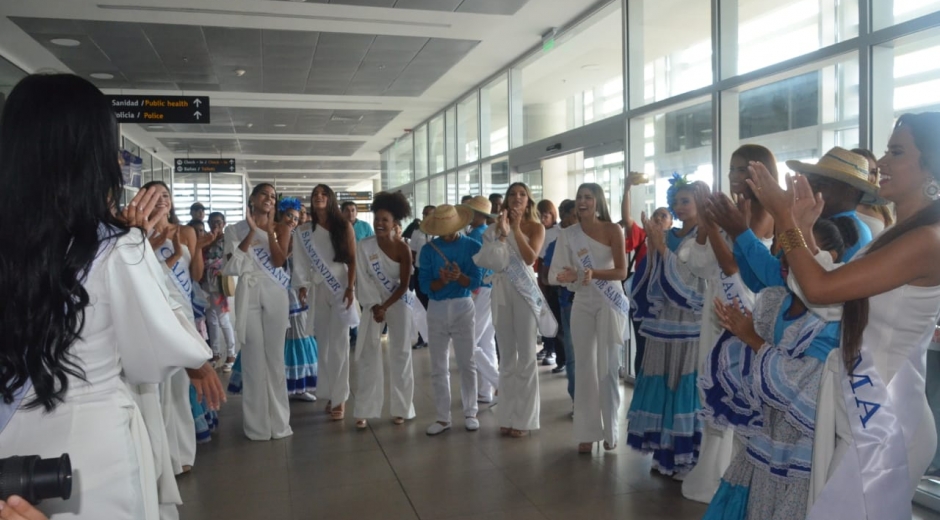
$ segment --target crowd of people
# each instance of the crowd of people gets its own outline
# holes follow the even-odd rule
[[[241,394],[244,436],[257,442],[292,436],[289,399],[323,403],[331,420],[343,421],[351,394],[357,430],[380,418],[386,405],[394,426],[415,419],[413,352],[428,346],[434,411],[425,433],[435,437],[453,428],[450,352],[455,353],[464,429],[478,431],[480,405],[493,407],[500,434],[519,440],[540,429],[539,362],[567,375],[577,453],[615,449],[622,439],[630,449],[651,454],[653,471],[681,481],[685,497],[709,504],[707,519],[910,518],[912,492],[925,472],[935,472],[936,428],[926,397],[926,356],[940,310],[940,113],[900,116],[881,160],[866,150],[831,149],[815,164],[787,161],[794,174],[780,179],[773,151],[752,143],[735,150],[729,166],[730,196],[674,173],[665,206],[635,220],[630,190],[649,181],[635,172],[625,178],[621,222],[612,221],[603,187],[585,182],[568,201],[536,201],[528,185],[516,181],[503,194],[466,196],[459,205],[429,206],[406,228],[414,210],[402,193],[378,192],[371,203],[374,230],[326,184],[313,188],[309,207],[263,183],[253,187],[245,220],[227,226],[225,216],[195,203],[189,224],[178,221],[169,186],[149,182],[129,201],[118,200],[123,190],[114,119],[100,91],[72,75],[27,76],[9,95],[0,123],[0,242],[21,244],[0,255],[0,289],[18,304],[0,309],[4,334],[0,363],[0,456],[69,453],[82,475],[74,484],[81,501],[46,501],[40,513],[17,497],[0,503],[0,518],[70,515],[79,518],[177,518],[180,498],[174,477],[194,468],[197,442],[209,442],[225,394],[219,374],[229,373],[228,391]],[[636,380],[627,410],[621,405],[622,352],[634,344]],[[25,232],[14,216],[38,211],[57,214]]]

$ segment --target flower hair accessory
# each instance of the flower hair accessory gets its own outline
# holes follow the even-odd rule
[[[291,210],[294,210],[300,212],[302,205],[299,199],[292,197],[286,197],[281,199],[278,203],[277,209],[281,213]]]
[[[673,209],[676,201],[676,195],[680,188],[687,186],[690,184],[687,177],[676,172],[675,171],[669,181],[670,186],[667,191],[667,200],[668,208],[674,219],[677,217]]]

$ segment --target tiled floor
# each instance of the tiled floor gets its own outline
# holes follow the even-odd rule
[[[596,451],[591,455],[578,455],[571,434],[570,403],[563,374],[552,375],[547,367],[540,368],[542,430],[520,440],[500,437],[492,409],[480,408],[481,431],[469,433],[457,422],[451,431],[430,439],[423,432],[433,417],[427,348],[415,351],[417,419],[397,427],[387,418],[371,422],[368,430],[356,431],[350,407],[345,422],[334,423],[323,413],[324,403],[291,402],[293,437],[264,443],[248,441],[242,434],[240,399],[233,396],[220,414],[220,430],[209,444],[200,446],[194,471],[178,480],[185,505],[181,509],[182,520],[274,519],[361,520],[514,520],[699,519],[706,506],[682,499],[679,483],[650,473],[650,459],[623,447],[624,430],[621,426],[621,445],[613,452]],[[914,518],[940,520],[940,516],[918,509]],[[623,387],[622,418],[629,402],[631,387]],[[454,400],[460,400],[453,371]],[[454,416],[462,415],[455,401]]]

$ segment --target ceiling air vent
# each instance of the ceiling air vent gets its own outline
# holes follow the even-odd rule
[[[350,117],[346,116],[332,115],[329,121],[338,122],[352,122],[350,123],[360,122],[364,117],[361,115],[357,117]]]

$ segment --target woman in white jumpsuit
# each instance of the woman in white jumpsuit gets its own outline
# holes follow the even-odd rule
[[[356,278],[358,298],[365,316],[360,326],[356,354],[357,372],[355,413],[357,429],[367,428],[367,419],[380,418],[384,402],[385,372],[380,338],[384,325],[388,327],[388,345],[389,409],[395,425],[416,417],[413,403],[414,383],[411,346],[416,339],[417,331],[415,321],[416,313],[424,317],[426,334],[426,316],[415,294],[408,289],[412,270],[411,253],[407,243],[395,237],[394,227],[411,215],[409,201],[400,193],[379,193],[374,196],[372,207],[375,236],[363,239],[357,246]]]
[[[572,334],[576,363],[574,414],[574,434],[580,453],[591,453],[594,442],[603,441],[605,450],[613,450],[617,447],[620,403],[619,380],[620,352],[629,336],[629,306],[620,281],[626,277],[626,255],[622,227],[611,222],[603,189],[596,184],[589,183],[579,186],[575,205],[581,222],[561,231],[549,275],[550,283],[565,285],[575,293],[571,319]]]
[[[250,197],[250,211],[246,219],[225,230],[225,264],[222,274],[239,277],[235,298],[236,335],[240,344],[242,361],[244,433],[251,440],[263,441],[291,436],[284,353],[284,340],[289,318],[288,290],[291,276],[284,270],[291,237],[286,228],[278,226],[276,232],[274,223],[276,195],[273,185],[261,183],[255,186]]]
[[[25,247],[4,249],[4,269],[0,271],[0,288],[18,304],[4,306],[0,318],[3,334],[0,363],[6,370],[0,386],[0,458],[30,454],[48,458],[69,453],[74,470],[71,500],[48,499],[38,507],[44,514],[59,518],[133,520],[158,518],[157,473],[147,428],[128,385],[156,385],[178,367],[194,368],[189,374],[200,393],[209,390],[209,402],[214,408],[222,398],[219,380],[207,362],[212,355],[190,324],[177,318],[167,293],[162,270],[144,235],[153,228],[149,217],[157,201],[153,190],[140,190],[119,217],[113,195],[123,192],[123,181],[118,162],[117,126],[107,100],[91,83],[74,75],[32,75],[22,80],[10,93],[0,124],[0,180],[4,188],[0,204],[0,235],[5,243],[21,243]],[[30,236],[25,236],[15,215],[40,207],[56,208],[56,216],[35,221]]]
[[[340,212],[335,193],[329,186],[319,184],[313,190],[311,196],[312,209],[309,222],[297,227],[294,232],[294,270],[292,283],[300,289],[301,298],[305,300],[307,291],[314,289],[314,335],[319,348],[317,397],[327,400],[326,410],[333,420],[340,421],[345,417],[345,403],[349,396],[349,328],[359,325],[359,310],[354,295],[356,279],[356,251],[355,236],[351,225]]]
[[[812,226],[824,202],[814,196],[805,177],[797,177],[788,191],[782,190],[763,165],[751,162],[751,187],[774,218],[793,284],[795,280],[808,302],[817,305],[843,304],[841,356],[830,354],[820,391],[813,454],[809,519],[857,518],[861,519],[906,518],[912,515],[911,499],[936,450],[937,436],[925,393],[926,351],[940,315],[940,214],[940,160],[940,113],[902,114],[888,142],[887,153],[877,162],[882,175],[879,196],[896,204],[898,222],[841,267],[828,271],[821,263],[826,252],[819,252],[806,226]],[[845,178],[868,179],[865,167],[846,172]]]
[[[545,234],[529,188],[523,183],[513,183],[507,191],[497,223],[489,227],[483,236],[483,248],[474,258],[476,265],[494,271],[494,286],[492,292],[492,310],[498,342],[500,346],[499,387],[502,391],[500,403],[496,410],[497,421],[502,434],[518,438],[527,435],[529,431],[539,429],[540,400],[536,351],[536,337],[538,333],[538,316],[544,306],[547,310],[532,267],[537,259]]]
[[[170,297],[178,303],[186,320],[195,325],[192,301],[194,284],[201,280],[203,271],[202,254],[193,255],[197,248],[195,231],[190,226],[180,226],[175,213],[169,188],[162,181],[153,181],[144,185],[142,189],[156,189],[158,200],[155,210],[167,210],[167,214],[157,221],[152,234],[148,239],[163,269]],[[160,397],[171,463],[175,475],[190,471],[195,462],[196,450],[196,429],[190,401],[190,382],[185,370],[177,370],[160,385]]]

